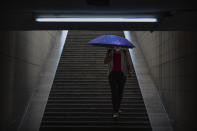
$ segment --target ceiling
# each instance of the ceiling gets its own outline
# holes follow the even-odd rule
[[[197,6],[193,3],[185,0],[181,1],[173,0],[43,0],[39,0],[30,1],[26,0],[24,3],[19,1],[15,2],[9,1],[0,3],[1,9],[0,7],[1,17],[0,30],[125,30],[156,31],[154,30],[160,31],[164,30],[169,31],[174,30],[197,30]],[[76,23],[72,22],[62,23],[39,23],[35,21],[35,17],[39,15],[57,15],[90,16],[128,16],[154,16],[159,18],[159,22],[155,23],[103,23]]]

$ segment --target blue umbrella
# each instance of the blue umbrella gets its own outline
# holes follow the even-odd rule
[[[96,38],[89,41],[88,43],[93,45],[100,46],[105,46],[107,47],[116,46],[114,45],[128,48],[134,48],[135,46],[130,42],[126,39],[122,37],[114,35],[101,35],[103,36],[96,37]]]

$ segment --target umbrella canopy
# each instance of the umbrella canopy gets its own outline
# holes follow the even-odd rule
[[[135,46],[130,42],[126,39],[122,37],[114,35],[103,35],[98,37],[97,37],[88,42],[90,44],[98,46],[105,46],[107,47],[116,46],[114,45],[128,48],[134,48]]]

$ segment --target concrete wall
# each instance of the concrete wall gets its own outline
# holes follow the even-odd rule
[[[155,83],[160,93],[162,100],[171,120],[175,130],[178,131],[183,131],[188,130],[192,131],[196,129],[195,125],[195,121],[194,117],[196,113],[194,108],[196,104],[195,97],[194,98],[195,93],[196,83],[196,71],[197,66],[196,62],[197,58],[196,59],[197,53],[196,49],[197,39],[197,33],[195,32],[168,31],[164,32],[158,31],[153,32],[143,31],[136,31],[135,34],[137,38],[145,58],[153,77]]]
[[[0,130],[4,131],[5,130],[16,130],[20,124],[20,120],[21,121],[33,94],[36,92],[39,81],[39,74],[43,68],[47,57],[50,53],[51,48],[56,48],[59,43],[62,31],[2,31],[0,34],[0,58],[1,62],[0,67],[1,76],[0,101],[1,108],[0,109]]]

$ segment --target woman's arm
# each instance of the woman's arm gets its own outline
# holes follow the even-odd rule
[[[108,50],[107,52],[104,60],[104,64],[108,64],[112,59],[112,55],[111,57],[110,52],[113,50],[109,49]]]

